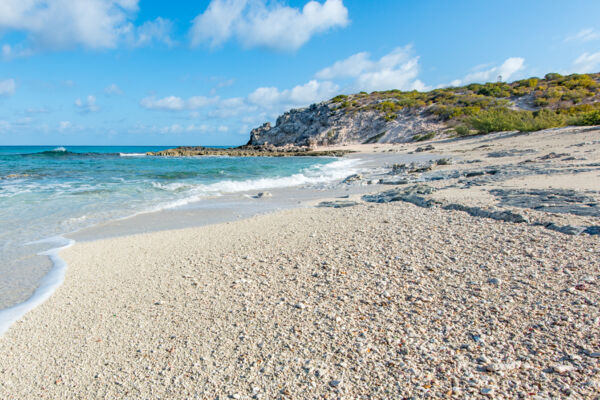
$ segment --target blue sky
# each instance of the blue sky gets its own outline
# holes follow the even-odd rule
[[[82,144],[232,145],[247,142],[250,129],[277,117],[281,112],[331,98],[337,94],[388,89],[419,90],[502,78],[511,80],[553,72],[600,72],[600,1],[554,0],[505,1],[303,0],[208,0],[204,1],[96,0],[1,0],[0,5],[0,145],[27,144],[75,145]]]

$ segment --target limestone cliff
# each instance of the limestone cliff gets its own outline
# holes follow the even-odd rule
[[[267,123],[251,131],[248,145],[261,146],[266,144],[276,146],[292,145],[301,146],[353,144],[360,143],[397,143],[451,135],[465,136],[501,131],[530,131],[570,125],[600,125],[600,73],[590,74],[575,74],[564,76],[551,72],[543,78],[531,78],[509,83],[499,82],[435,89],[427,92],[391,90],[387,91],[337,96],[331,100],[300,109],[293,109],[279,116],[274,127]]]
[[[252,130],[248,144],[253,145],[262,145],[269,144],[277,146],[292,144],[300,146],[331,145],[355,143],[394,143],[410,141],[415,135],[444,130],[446,126],[437,115],[429,113],[427,109],[406,109],[399,111],[393,119],[375,108],[366,108],[355,110],[349,110],[341,104],[331,100],[300,109],[293,109],[285,113],[278,118],[274,127],[269,122]]]

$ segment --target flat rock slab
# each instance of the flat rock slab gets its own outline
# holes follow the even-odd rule
[[[358,204],[358,202],[353,201],[337,200],[335,201],[324,201],[320,203],[319,203],[317,207],[343,208],[354,206]]]
[[[511,149],[513,150],[508,150],[493,152],[488,153],[487,156],[491,158],[498,158],[507,157],[520,156],[525,154],[536,153],[536,151],[532,149],[527,149],[523,150]]]
[[[600,206],[595,198],[574,190],[564,189],[537,189],[533,190],[515,189],[494,189],[489,192],[500,200],[501,205],[512,207],[527,208],[539,211],[554,213],[565,213],[582,216],[600,217]]]
[[[430,207],[436,202],[424,198],[423,195],[432,194],[435,190],[434,188],[426,185],[417,185],[404,188],[397,188],[372,195],[366,195],[361,198],[366,202],[379,203],[385,203],[398,201],[402,201],[411,203],[421,207]]]

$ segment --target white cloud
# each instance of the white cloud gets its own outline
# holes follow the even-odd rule
[[[399,47],[376,61],[370,59],[370,53],[362,52],[351,56],[317,72],[316,77],[322,79],[333,79],[356,78],[351,86],[351,90],[364,90],[368,91],[396,89],[409,90],[423,90],[427,87],[417,78],[419,71],[419,57],[413,55],[412,46]]]
[[[0,82],[0,96],[7,96],[12,95],[15,93],[16,89],[16,84],[14,80],[15,79],[9,79],[1,81]]]
[[[61,121],[59,122],[59,126],[58,128],[60,132],[62,132],[71,128],[72,127],[72,123],[69,121]]]
[[[105,88],[104,91],[105,94],[110,96],[111,95],[120,95],[123,93],[119,86],[113,83]]]
[[[8,44],[4,44],[2,47],[2,57],[6,60],[11,60],[16,58],[27,57],[33,54],[32,49],[25,48],[21,45],[12,46]]]
[[[588,28],[586,29],[582,29],[581,31],[574,35],[568,36],[565,40],[565,42],[570,42],[574,41],[579,42],[586,42],[594,40],[600,39],[600,33],[596,31],[592,28]]]
[[[235,79],[231,78],[232,79],[229,79],[222,81],[217,84],[218,87],[222,88],[231,86],[235,83]]]
[[[502,81],[507,81],[517,72],[523,69],[524,65],[524,58],[516,57],[512,57],[507,59],[506,59],[502,65],[493,67],[488,69],[471,73],[465,76],[464,78],[455,80],[450,83],[451,86],[459,86],[475,82],[484,82],[495,81],[500,76]]]
[[[172,47],[175,43],[170,36],[173,28],[173,24],[170,20],[158,17],[152,21],[147,21],[137,28],[130,23],[126,28],[129,44],[135,47],[140,47],[149,45],[153,43],[162,43]]]
[[[346,59],[336,62],[331,66],[323,69],[315,74],[316,77],[320,79],[332,79],[352,77],[357,77],[366,70],[373,69],[377,64],[369,59],[370,55],[366,52],[362,52],[351,56]]]
[[[574,71],[580,73],[585,73],[598,72],[600,69],[600,52],[593,53],[589,53],[585,52],[573,62]]]
[[[206,42],[213,47],[220,45],[234,36],[244,47],[265,47],[278,50],[294,50],[299,48],[309,40],[314,35],[336,27],[344,27],[349,23],[348,11],[341,0],[327,0],[323,3],[316,1],[309,1],[302,9],[286,6],[276,1],[271,2],[268,6],[266,0],[212,0],[204,13],[200,14],[195,18],[190,32],[192,45],[196,46]]]
[[[206,132],[217,129],[212,128],[205,124],[198,125],[194,124],[183,125],[181,124],[171,124],[173,125],[161,126],[156,126],[146,127],[141,124],[138,128],[143,132],[149,131],[154,133],[165,134],[179,134],[183,133]]]
[[[82,45],[89,48],[110,48],[115,47],[130,14],[138,10],[138,0],[47,0],[43,1],[35,0],[1,0],[0,5],[0,29],[23,31],[28,33],[33,44],[37,47],[58,49],[67,48],[73,45]]]
[[[96,103],[96,97],[92,95],[89,95],[85,100],[79,99],[81,98],[76,99],[74,104],[77,108],[79,112],[87,113],[91,112],[95,112],[99,111],[99,108]]]
[[[151,110],[164,110],[171,111],[192,110],[202,108],[215,103],[218,99],[217,97],[209,98],[211,97],[197,96],[191,97],[186,100],[180,97],[174,96],[169,96],[164,98],[158,99],[154,96],[150,96],[142,99],[139,104],[144,108]]]
[[[312,80],[303,85],[298,85],[291,89],[281,91],[274,87],[265,87],[259,88],[252,92],[248,97],[248,101],[252,104],[263,106],[281,105],[284,106],[302,106],[328,99],[338,92],[339,88],[336,84],[328,81],[322,82],[316,80]]]
[[[34,51],[67,49],[77,46],[93,49],[115,48],[122,43],[135,47],[158,43],[173,44],[170,35],[172,28],[172,21],[159,17],[154,20],[145,22],[139,26],[134,26],[132,22],[138,10],[138,0],[1,0],[0,5],[0,31],[15,31],[27,34],[27,41],[14,45],[6,44],[2,46],[3,59],[9,59],[32,55]]]

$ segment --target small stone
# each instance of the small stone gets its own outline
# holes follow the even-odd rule
[[[494,285],[499,285],[501,282],[501,280],[497,278],[490,278],[488,281],[489,284]]]
[[[306,307],[306,305],[300,302],[301,303],[297,303],[294,307],[298,309],[305,309]]]
[[[343,180],[343,183],[349,183],[361,180],[363,179],[362,175],[358,174],[354,174],[347,177]]]
[[[488,387],[480,389],[480,393],[483,395],[492,396],[493,394],[493,389]]]
[[[329,384],[330,386],[336,388],[334,387],[338,387],[341,383],[341,381],[339,380],[333,380],[329,382]]]
[[[272,194],[269,192],[259,192],[255,197],[257,198],[272,197]]]
[[[572,371],[575,369],[573,366],[567,365],[554,365],[553,367],[552,365],[552,370],[557,373],[562,374]]]
[[[588,355],[593,358],[600,358],[600,352],[590,352]]]

